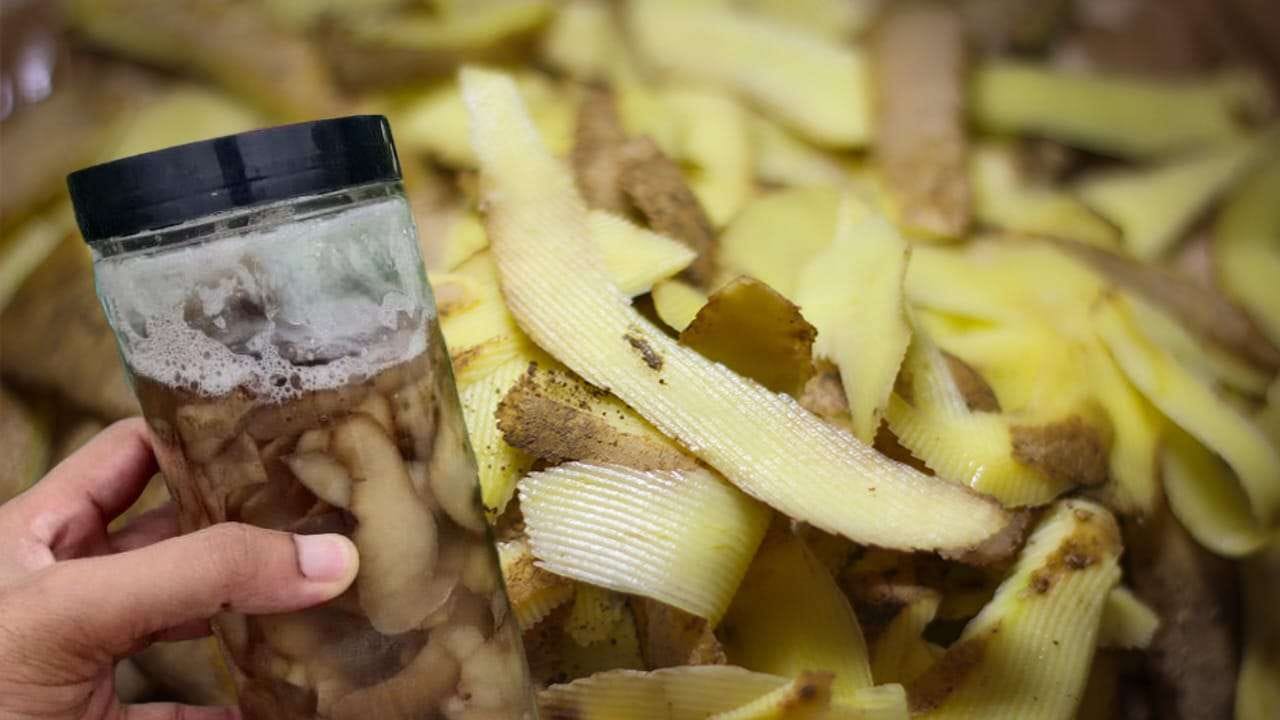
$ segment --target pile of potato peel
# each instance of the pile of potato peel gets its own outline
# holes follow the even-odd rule
[[[1152,27],[1190,32],[1176,11],[1145,2],[1117,21],[1089,2],[970,3],[734,0],[486,0],[482,2],[228,3],[76,0],[61,7],[73,64],[53,96],[6,117],[0,253],[0,370],[5,381],[0,441],[12,460],[0,477],[0,499],[18,493],[95,428],[133,410],[59,183],[66,170],[95,161],[275,122],[348,112],[382,112],[392,120],[493,529],[545,716],[578,718],[1271,717],[1280,707],[1280,628],[1269,609],[1280,596],[1280,152],[1265,59],[1148,38]],[[231,697],[206,647],[193,646],[182,663],[139,656],[137,692],[215,703]],[[66,132],[57,158],[23,148],[49,126]],[[145,37],[127,20],[149,18]]]

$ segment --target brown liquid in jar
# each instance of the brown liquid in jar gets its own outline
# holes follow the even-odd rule
[[[360,570],[354,585],[339,598],[318,607],[284,615],[256,616],[222,613],[214,623],[239,685],[242,709],[249,720],[398,720],[402,719],[499,720],[534,717],[517,624],[508,610],[497,561],[479,503],[475,472],[441,337],[435,329],[425,353],[362,380],[334,388],[302,392],[284,402],[266,401],[241,388],[219,397],[204,396],[139,376],[135,388],[155,437],[162,470],[178,506],[183,533],[228,520],[301,534],[337,532],[351,537],[360,552]]]

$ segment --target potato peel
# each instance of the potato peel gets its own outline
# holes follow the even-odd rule
[[[692,320],[680,333],[679,342],[776,392],[799,396],[814,371],[812,347],[817,331],[800,313],[800,308],[760,281],[742,276],[714,292]]]
[[[634,619],[639,643],[640,654],[649,668],[658,668],[703,665],[724,665],[726,661],[724,650],[713,631],[713,624],[708,620],[649,597],[632,596],[628,600]]]
[[[292,33],[283,32],[266,18],[264,9],[258,6],[191,3],[155,5],[139,0],[77,0],[67,5],[69,23],[100,45],[127,56],[175,70],[189,71],[209,78],[284,120],[297,120],[334,115],[341,107],[339,96],[318,48]],[[255,70],[268,66],[275,70],[267,75]]]
[[[1247,361],[1215,345],[1204,343],[1171,314],[1132,293],[1125,293],[1127,305],[1135,320],[1153,342],[1166,350],[1192,371],[1225,387],[1251,397],[1261,397],[1265,394],[1274,374],[1256,367]]]
[[[848,2],[844,0],[744,0],[738,4],[756,13],[841,41],[858,36],[874,19],[878,4],[877,0]]]
[[[819,333],[814,347],[815,355],[832,360],[838,366],[850,409],[854,435],[866,444],[873,442],[912,334],[902,293],[910,251],[905,241],[885,219],[852,197],[844,198],[830,246],[814,255],[800,275],[797,299],[805,316],[815,325]]]
[[[501,515],[514,495],[517,481],[534,464],[531,456],[507,443],[494,416],[504,395],[519,382],[527,366],[525,360],[517,359],[508,362],[490,374],[462,389],[459,394],[464,419],[477,464],[482,503],[491,521]]]
[[[729,662],[754,670],[792,677],[806,669],[818,668],[834,673],[833,693],[838,701],[858,689],[873,685],[866,644],[853,609],[827,570],[800,539],[783,526],[776,526],[761,547],[719,629],[724,639]]]
[[[1243,416],[1162,349],[1155,345],[1134,326],[1125,300],[1113,297],[1095,308],[1095,319],[1099,333],[1113,357],[1131,381],[1146,395],[1147,399],[1175,423],[1223,457],[1234,470],[1249,501],[1253,516],[1265,527],[1271,527],[1280,511],[1280,455],[1254,422]]]
[[[461,82],[473,119],[472,135],[487,193],[487,222],[508,305],[531,337],[590,383],[609,389],[663,431],[722,472],[739,487],[792,516],[856,540],[903,548],[955,548],[978,544],[1008,522],[1004,513],[992,503],[891,461],[815,417],[784,396],[778,396],[679,345],[638,315],[609,281],[591,247],[584,208],[567,171],[546,152],[525,113],[516,87],[505,75],[464,68]],[[799,484],[790,467],[810,469]],[[923,513],[934,519],[926,527],[912,521]]]
[[[714,261],[714,230],[707,214],[687,183],[676,163],[665,155],[649,137],[640,137],[627,142],[619,151],[621,164],[619,179],[624,196],[639,210],[654,231],[677,239],[696,252],[697,258],[687,271],[690,280],[703,286],[710,282]]]
[[[799,674],[791,682],[736,709],[709,716],[707,720],[773,720],[809,718],[817,716],[830,705],[833,673],[807,671]]]
[[[1160,624],[1160,619],[1156,612],[1126,587],[1118,586],[1109,593],[1102,612],[1099,629],[1098,642],[1100,647],[1111,648],[1144,649],[1148,647]]]
[[[788,684],[787,678],[725,666],[691,666],[656,670],[651,672],[620,670],[602,673],[566,684],[553,685],[539,693],[539,710],[548,717],[564,716],[588,720],[652,720],[659,717],[668,720],[705,720],[710,714],[731,710]]]
[[[871,635],[872,628],[868,628],[872,676],[877,683],[909,683],[930,666],[936,658],[923,634],[926,627],[935,617],[941,599],[939,593],[929,588],[899,584],[885,588],[889,591],[876,598],[878,587],[869,587],[854,596],[855,603],[860,609],[868,599],[880,605],[879,612],[893,612],[888,621]]]
[[[1122,255],[1077,243],[1059,242],[1058,247],[1082,260],[1100,274],[1124,289],[1137,293],[1158,307],[1166,310],[1199,337],[1267,372],[1274,372],[1280,368],[1280,347],[1272,342],[1259,329],[1254,320],[1216,291],[1205,288],[1159,265],[1144,264]]]
[[[554,373],[540,373],[532,366],[508,391],[496,408],[498,428],[509,445],[550,464],[572,461],[616,464],[640,470],[694,470],[697,462],[685,455],[666,438],[650,428],[644,434],[633,431],[636,425],[648,426],[642,419],[622,417],[632,412],[629,408],[616,404],[569,377],[557,378]]]
[[[1163,485],[1169,510],[1195,539],[1208,550],[1224,557],[1245,557],[1263,547],[1271,534],[1254,517],[1249,499],[1238,480],[1226,465],[1199,442],[1177,428],[1165,435],[1161,461]]]
[[[1013,151],[1008,146],[989,144],[975,149],[970,155],[970,185],[973,197],[973,212],[978,222],[1013,232],[1070,239],[1087,244],[1110,248],[1119,247],[1120,229],[1069,193],[1045,186],[1032,185],[1019,176]]]
[[[520,500],[529,539],[542,567],[555,573],[621,592],[644,595],[714,622],[724,613],[767,526],[769,511],[708,471],[644,472],[616,466],[570,463],[528,475],[519,485]]]
[[[907,687],[913,714],[925,717],[1046,718],[1072,719],[1088,675],[1106,599],[1119,580],[1120,533],[1108,511],[1089,502],[1069,500],[1056,503],[1033,533],[1014,568],[994,596],[937,663]]]
[[[661,96],[680,129],[678,159],[687,168],[688,184],[714,227],[723,227],[743,206],[753,192],[754,149],[752,144],[748,112],[730,95],[701,87],[676,85],[664,89]]]
[[[620,35],[613,22],[610,8],[593,0],[572,0],[561,5],[543,34],[541,45],[542,55],[550,65],[579,80],[593,82],[604,80],[610,75],[612,61],[622,44]]]
[[[429,508],[418,499],[395,445],[372,419],[362,414],[353,414],[334,427],[331,446],[335,455],[347,468],[353,481],[351,511],[359,523],[352,537],[362,557],[356,581],[361,603],[375,629],[385,634],[397,634],[415,628],[431,609],[417,602],[427,595],[438,552],[435,521]],[[405,528],[415,528],[413,533],[404,532]]]
[[[963,234],[971,218],[967,163],[967,139],[964,122],[966,60],[965,31],[960,13],[949,5],[936,3],[894,3],[882,16],[872,39],[877,112],[874,145],[894,213],[906,231],[928,237],[957,238]]]
[[[1276,602],[1280,600],[1280,542],[1273,538],[1266,549],[1250,558],[1239,574],[1244,587],[1244,652],[1236,687],[1235,716],[1238,720],[1265,720],[1280,703],[1280,685],[1274,681],[1280,671],[1280,628],[1275,615]]]
[[[522,629],[527,629],[537,624],[556,608],[572,599],[574,595],[574,584],[568,579],[546,571],[537,566],[536,560],[527,541],[522,539],[498,544],[498,553],[510,607]]]
[[[700,290],[681,280],[675,279],[655,283],[651,295],[655,311],[664,324],[680,333],[691,323],[708,300],[708,296]]]
[[[570,633],[570,617],[573,613],[573,607],[560,607],[535,627],[525,633],[524,642],[533,677],[543,687],[553,682],[563,682],[608,671],[621,670],[643,670],[646,666],[641,656],[634,619],[624,602],[622,612],[613,626],[605,629],[606,638],[583,646]],[[618,595],[605,590],[612,598]],[[590,587],[579,583],[577,588]]]
[[[615,627],[626,619],[628,610],[625,598],[619,594],[590,584],[578,583],[575,588],[572,608],[565,622],[565,632],[579,645],[585,646],[603,642],[609,640]]]
[[[615,212],[625,212],[627,205],[621,186],[622,159],[619,152],[626,138],[613,96],[606,90],[596,88],[589,91],[579,108],[571,158],[579,190],[588,206]]]
[[[1215,241],[1212,248],[1214,262],[1223,290],[1246,308],[1274,346],[1280,346],[1280,286],[1275,280],[1280,274],[1280,215],[1273,200],[1280,195],[1280,146],[1267,149],[1272,155],[1254,175],[1247,179],[1222,210],[1215,229]]]
[[[910,382],[901,389],[908,397],[895,393],[890,400],[886,416],[891,429],[903,445],[944,479],[968,485],[977,491],[989,494],[1011,507],[1044,504],[1076,484],[1101,482],[1106,476],[1106,448],[1100,444],[1093,426],[1074,415],[1052,422],[1024,422],[1013,416],[971,411],[950,370],[949,363],[931,340],[918,330],[904,365],[904,376]]]
[[[662,71],[732,89],[796,131],[821,144],[839,147],[864,145],[870,134],[866,69],[857,50],[812,33],[718,3],[686,3],[668,0],[642,0],[629,4],[629,31],[641,56]]]
[[[1142,260],[1151,260],[1164,256],[1185,231],[1189,224],[1256,162],[1261,140],[1250,138],[1150,168],[1107,172],[1081,181],[1076,190],[1085,202],[1120,227],[1125,250]]]
[[[720,236],[719,260],[729,272],[748,275],[762,281],[791,300],[795,301],[801,272],[814,255],[830,245],[835,234],[838,211],[842,196],[839,190],[828,187],[806,187],[768,193],[750,201]]]
[[[1121,157],[1150,157],[1201,147],[1237,138],[1242,132],[1235,116],[1243,101],[1238,80],[1230,76],[1187,82],[1166,81],[1057,70],[1047,66],[1007,60],[986,62],[975,70],[970,101],[973,118],[981,128],[998,132],[1036,133],[1076,146]]]
[[[750,131],[751,141],[755,154],[755,175],[758,180],[784,186],[839,186],[846,180],[846,173],[841,165],[821,151],[792,134],[784,128],[761,115],[751,119]]]
[[[1240,630],[1236,621],[1238,602],[1235,566],[1202,548],[1163,506],[1140,527],[1126,526],[1126,548],[1128,579],[1138,596],[1166,620],[1158,628],[1143,663],[1145,673],[1158,687],[1177,688],[1176,692],[1153,693],[1147,699],[1157,717],[1230,717],[1235,691],[1234,676],[1240,659]]]

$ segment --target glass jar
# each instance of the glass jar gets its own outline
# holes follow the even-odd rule
[[[96,285],[153,436],[160,464],[186,533],[228,520],[295,533],[343,533],[360,549],[360,570],[351,590],[325,605],[293,613],[267,616],[219,615],[213,624],[235,675],[246,719],[534,718],[532,695],[515,618],[508,610],[496,553],[481,510],[474,464],[386,119],[360,116],[269,129],[172,148],[81,170],[68,178],[81,229],[94,254]]]

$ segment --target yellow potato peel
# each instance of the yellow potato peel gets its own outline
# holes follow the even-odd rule
[[[738,487],[789,515],[856,540],[905,549],[962,548],[978,544],[1007,524],[1007,515],[992,502],[890,460],[804,410],[794,400],[773,393],[677,344],[637,313],[605,273],[590,241],[585,209],[567,169],[547,152],[526,114],[515,84],[502,74],[476,69],[462,70],[463,94],[472,114],[472,140],[481,164],[487,226],[507,305],[532,339],[592,384],[610,390],[658,428],[718,470]],[[932,518],[930,524],[916,522],[921,515]]]

